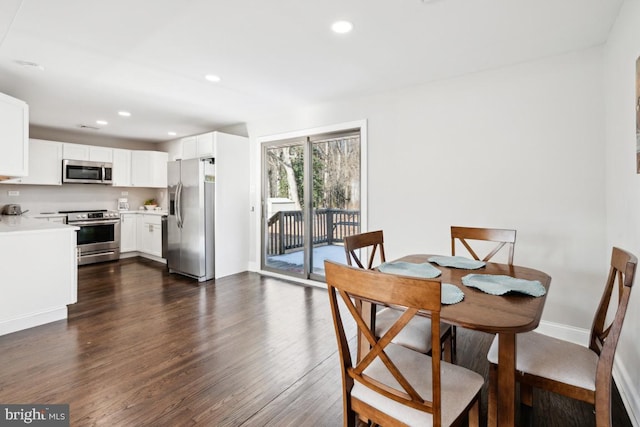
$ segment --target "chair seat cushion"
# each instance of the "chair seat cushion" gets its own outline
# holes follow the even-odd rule
[[[409,322],[396,336],[392,341],[393,342],[422,353],[427,353],[431,351],[431,319],[420,316],[415,316]],[[387,307],[377,312],[376,317],[375,333],[377,337],[383,336],[399,318],[402,314],[402,311]]]
[[[516,335],[517,346],[516,355],[516,370],[522,372],[590,390],[595,391],[595,383],[598,355],[587,347],[534,332],[529,332]],[[487,357],[490,363],[498,364],[498,337],[495,336]]]
[[[452,424],[479,392],[484,382],[483,376],[465,368],[445,362],[441,362],[441,393],[442,425],[447,426]],[[386,353],[420,395],[427,400],[432,400],[431,357],[395,344],[391,343],[385,349]],[[385,397],[364,385],[356,381],[351,392],[351,396],[369,405],[410,426],[432,426],[432,414],[409,407]],[[380,359],[376,358],[368,368],[364,370],[364,374],[399,390],[403,390]]]

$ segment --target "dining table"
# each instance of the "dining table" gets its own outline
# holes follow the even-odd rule
[[[515,376],[516,360],[517,356],[516,347],[517,334],[531,331],[538,327],[544,307],[551,280],[550,276],[543,272],[532,268],[500,263],[486,262],[481,268],[468,269],[442,266],[435,263],[430,264],[442,272],[437,278],[444,284],[451,284],[459,288],[464,294],[463,300],[454,304],[443,304],[440,314],[441,321],[455,326],[484,332],[497,334],[499,343],[497,382],[498,386],[497,401],[489,401],[488,426],[495,427],[515,426],[516,381]],[[538,281],[544,288],[544,295],[536,297],[515,292],[510,292],[500,295],[491,294],[463,284],[463,277],[472,274],[502,275],[529,281]],[[394,261],[416,264],[428,263],[434,255],[415,254],[405,256]]]

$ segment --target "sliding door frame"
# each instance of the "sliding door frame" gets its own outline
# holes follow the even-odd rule
[[[361,120],[279,134],[260,137],[257,140],[261,154],[260,169],[261,199],[259,248],[260,246],[260,271],[264,273],[288,276],[305,281],[309,277],[313,283],[318,283],[322,276],[305,271],[304,276],[293,273],[287,274],[286,272],[266,267],[266,231],[265,223],[267,212],[266,196],[267,186],[265,179],[265,153],[268,146],[276,142],[281,142],[297,140],[308,140],[311,136],[314,140],[318,135],[333,134],[350,131],[359,130],[360,136],[360,231],[368,231],[368,194],[367,179],[368,175],[367,164],[367,148],[368,144],[367,131],[367,120]],[[309,211],[312,201],[311,186],[313,177],[309,174],[305,174],[305,188],[304,197],[305,211]],[[304,261],[306,269],[311,265],[311,255],[314,241],[310,238],[306,238],[304,246]],[[312,153],[308,153],[305,144],[305,170],[311,170]],[[305,217],[305,235],[312,237],[312,221]]]

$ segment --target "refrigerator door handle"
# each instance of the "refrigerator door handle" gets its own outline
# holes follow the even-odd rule
[[[178,186],[176,192],[176,214],[177,224],[178,228],[182,228],[182,199],[181,201],[182,195],[182,183],[180,182],[179,181]]]

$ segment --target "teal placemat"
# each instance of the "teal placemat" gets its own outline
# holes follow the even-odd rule
[[[419,264],[400,261],[396,261],[394,262],[386,262],[381,264],[378,268],[378,270],[385,273],[409,276],[423,278],[434,278],[441,275],[441,271],[428,263],[423,263]]]
[[[464,299],[464,295],[463,291],[456,286],[452,284],[446,283],[441,283],[441,303],[447,305],[455,304],[460,302]]]
[[[509,292],[516,292],[526,294],[531,296],[538,297],[545,295],[546,291],[541,282],[515,278],[504,275],[492,275],[470,274],[462,277],[462,283],[467,286],[477,288],[488,294],[495,295],[503,295]]]
[[[432,256],[427,260],[441,266],[450,267],[461,269],[476,269],[484,267],[486,264],[485,262],[464,257],[458,256]]]

